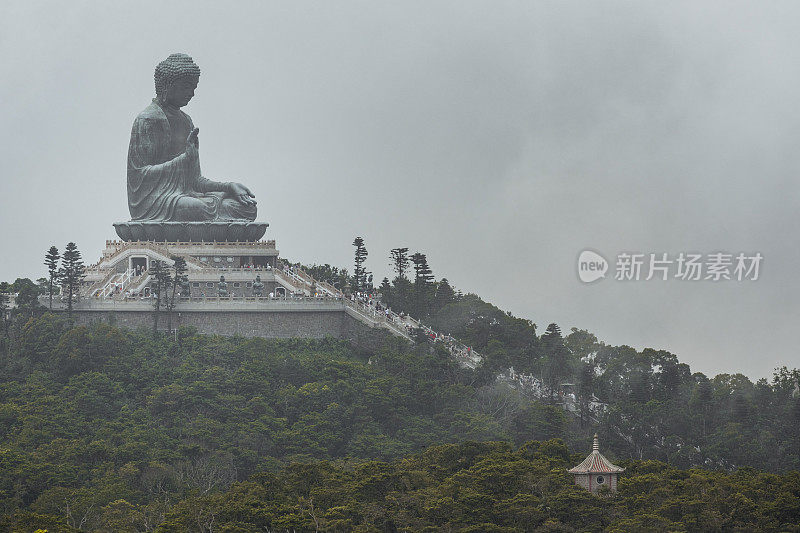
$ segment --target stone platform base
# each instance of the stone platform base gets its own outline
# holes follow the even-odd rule
[[[320,339],[330,337],[346,340],[365,353],[373,353],[384,345],[392,336],[391,332],[384,328],[366,324],[347,313],[343,304],[338,304],[338,310],[331,305],[323,306],[304,305],[302,301],[294,306],[292,301],[273,301],[271,305],[262,305],[260,310],[254,304],[248,309],[233,310],[235,306],[220,306],[206,305],[211,309],[199,311],[197,305],[193,310],[177,309],[173,312],[172,326],[176,329],[182,326],[195,327],[199,333],[229,336],[257,337],[281,339],[292,338]],[[73,311],[74,322],[84,325],[101,322],[132,329],[143,328],[152,328],[154,319],[151,302],[141,310],[125,310],[123,304],[113,311],[82,309]],[[167,328],[167,313],[162,310],[159,324],[161,329]]]
[[[252,242],[260,240],[265,233],[268,226],[268,223],[250,222],[149,222],[130,221],[113,224],[118,235],[123,241],[192,242],[226,242]]]

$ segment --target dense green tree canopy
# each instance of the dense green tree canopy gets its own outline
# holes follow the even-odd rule
[[[699,461],[724,471],[684,470],[658,462],[623,459],[636,455],[608,430],[608,454],[627,467],[617,499],[594,497],[577,487],[565,472],[588,452],[587,433],[559,406],[535,401],[487,377],[485,372],[460,369],[438,345],[412,347],[395,340],[366,358],[341,341],[281,341],[203,336],[182,329],[177,339],[153,338],[149,331],[125,331],[108,324],[72,327],[64,320],[48,314],[20,325],[0,371],[0,524],[20,530],[102,531],[178,531],[252,531],[258,528],[353,530],[463,531],[596,530],[623,531],[659,528],[693,531],[762,528],[789,531],[800,514],[800,480],[796,471],[781,475],[732,467],[752,464],[782,473],[795,466],[772,462],[796,449],[796,426],[781,425],[794,404],[774,408],[775,420],[761,421],[751,403],[772,407],[789,398],[796,372],[782,368],[773,384],[751,384],[742,376],[689,376],[689,383],[651,375],[645,385],[613,376],[634,393],[621,392],[607,419],[635,435],[644,457],[659,456],[689,466]],[[726,404],[731,417],[747,417],[761,425],[778,424],[762,443],[740,422],[706,419],[707,451],[686,453],[674,441],[654,442],[646,430],[636,434],[625,422],[625,415],[668,425],[670,403],[685,388],[688,399],[718,414]],[[489,330],[486,348],[498,358],[540,347],[531,324],[506,316]],[[639,364],[643,354],[630,352],[630,363],[614,361],[600,347],[594,363],[603,366]],[[739,400],[722,397],[729,386],[741,391]],[[689,421],[689,426],[701,432],[702,420]],[[649,356],[667,362],[667,355],[654,352]],[[581,344],[567,336],[563,346]],[[570,451],[559,438],[574,443]]]

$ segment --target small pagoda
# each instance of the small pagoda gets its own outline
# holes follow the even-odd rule
[[[583,462],[568,471],[575,476],[575,483],[583,487],[595,495],[602,487],[607,486],[611,492],[616,492],[617,488],[618,475],[626,469],[614,465],[599,452],[599,439],[597,434],[594,434],[593,447],[592,451]]]

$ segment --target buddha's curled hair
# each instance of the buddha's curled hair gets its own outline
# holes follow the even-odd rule
[[[159,98],[163,96],[167,87],[175,80],[182,77],[200,77],[200,70],[191,57],[185,54],[179,53],[175,53],[170,55],[156,66],[154,76],[156,94]]]

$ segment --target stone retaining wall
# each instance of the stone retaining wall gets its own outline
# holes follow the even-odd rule
[[[190,326],[196,328],[199,333],[233,336],[276,338],[316,338],[333,337],[348,340],[361,349],[374,350],[382,346],[391,333],[381,327],[372,327],[350,316],[343,308],[327,310],[209,310],[173,311],[172,327]],[[120,309],[108,310],[79,309],[73,312],[76,322],[87,325],[94,322],[102,321],[126,328],[153,328],[153,311]],[[160,312],[159,329],[167,330],[167,312]]]

